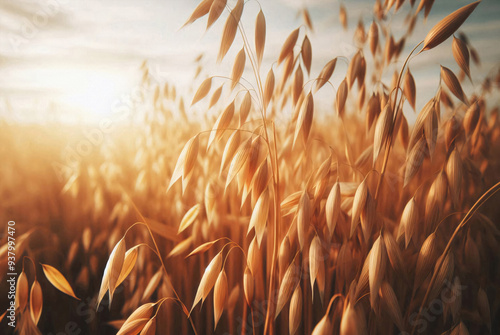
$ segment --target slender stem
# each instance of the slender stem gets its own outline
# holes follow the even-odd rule
[[[144,223],[152,240],[163,269],[166,275],[167,282],[174,293],[175,297],[180,303],[183,309],[183,312],[186,314],[189,321],[195,334],[196,335],[198,334],[195,327],[189,312],[187,314],[187,308],[184,303],[180,299],[180,298],[171,281],[169,275],[168,277],[168,272],[165,265],[158,246],[150,227],[146,220],[142,214],[138,209],[134,202],[122,186],[122,191],[123,191],[129,200],[133,207],[136,212]]]
[[[275,190],[274,199],[274,228],[273,226],[274,233],[274,237],[272,261],[270,266],[271,270],[269,288],[270,295],[274,288],[275,267],[277,251],[279,227],[280,222],[279,183],[278,165],[276,145],[276,132],[273,123],[274,146],[275,150],[274,155],[274,160],[273,157],[268,132],[266,119],[267,115],[266,110],[268,109],[264,104],[264,93],[258,69],[253,58],[253,54],[251,51],[249,43],[241,23],[239,23],[238,28],[244,41],[244,47],[249,57],[255,77],[260,94],[260,98],[262,102],[262,108],[261,113],[264,129],[264,134],[271,159],[271,164],[275,166],[273,167],[274,173],[274,186]],[[268,328],[270,325],[270,320],[273,320],[274,306],[273,301],[268,306],[266,313],[266,319],[264,327],[264,334],[267,334]],[[272,334],[272,328],[271,326],[270,334]]]
[[[381,184],[384,177],[392,144],[394,127],[397,120],[398,113],[400,108],[396,109],[397,103],[396,103],[398,96],[398,90],[396,89],[395,94],[393,105],[393,109],[394,113],[393,122],[391,122],[391,126],[389,132],[389,136],[386,143],[386,149],[383,163],[379,179],[377,185],[375,196],[375,200],[377,200]],[[396,88],[399,88],[401,81],[403,72],[410,59],[410,58],[413,53],[424,41],[422,41],[415,46],[407,57],[399,74],[397,83]]]

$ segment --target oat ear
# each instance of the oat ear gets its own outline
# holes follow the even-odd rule
[[[461,69],[467,76],[472,83],[470,71],[470,61],[469,50],[466,44],[461,40],[453,36],[452,50],[455,60]]]
[[[440,44],[450,37],[460,27],[481,1],[479,0],[463,7],[450,14],[437,23],[429,32],[424,40],[424,44],[422,49],[420,52],[432,49]]]
[[[212,82],[212,77],[205,79],[201,84],[195,94],[191,103],[191,106],[195,104],[206,96],[207,96],[210,90]]]
[[[226,274],[224,268],[219,274],[216,281],[214,289],[214,297],[213,301],[214,307],[214,328],[215,330],[225,307],[227,301],[228,293],[228,283]]]
[[[296,333],[299,326],[301,322],[302,316],[302,304],[303,306],[302,290],[299,284],[295,289],[290,302],[289,317],[289,334],[292,335]]]
[[[211,6],[214,1],[215,0],[202,0],[195,9],[188,20],[187,20],[181,28],[181,29],[187,25],[188,25],[194,22],[198,19],[204,16],[209,13]]]
[[[26,274],[23,270],[17,279],[16,290],[16,294],[15,301],[16,309],[18,309],[22,312],[23,312],[27,304],[29,291],[28,280]]]
[[[465,104],[468,106],[469,102],[465,94],[464,93],[460,83],[458,79],[453,72],[449,69],[445,67],[441,66],[441,76],[443,80],[446,85],[455,96]]]
[[[80,300],[75,294],[71,286],[63,275],[55,268],[51,266],[46,264],[42,264],[43,273],[44,273],[50,283],[56,288],[60,291],[78,300]]]
[[[125,321],[116,335],[139,334],[142,329],[143,329],[150,319],[152,317],[155,304],[153,303],[147,303],[142,305],[133,312]]]
[[[30,314],[33,321],[35,325],[38,324],[42,311],[43,307],[43,296],[41,286],[39,282],[35,279],[35,280],[32,285],[30,293]]]
[[[224,10],[226,6],[227,2],[227,0],[213,0],[213,1],[210,7],[206,30],[208,30],[213,23],[218,19]]]
[[[219,252],[211,261],[205,270],[197,290],[196,294],[190,313],[191,313],[200,300],[204,301],[214,286],[218,276],[221,270],[223,258],[222,260],[222,252]]]
[[[235,59],[231,75],[231,90],[234,90],[238,83],[243,73],[245,66],[246,56],[244,48],[242,48],[238,53]]]
[[[255,50],[256,50],[258,66],[260,67],[260,65],[262,61],[265,45],[266,35],[266,22],[264,14],[261,9],[257,16],[255,26]]]
[[[231,11],[227,19],[224,27],[223,34],[219,51],[218,58],[218,62],[221,62],[227,53],[233,42],[236,35],[237,30],[241,17],[244,5],[243,0],[238,0],[235,6]]]

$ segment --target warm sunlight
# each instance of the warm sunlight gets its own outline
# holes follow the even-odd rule
[[[467,335],[500,334],[500,10],[499,0],[76,0],[0,1],[0,335],[386,335]]]
[[[33,84],[42,87],[52,87],[57,94],[57,101],[68,108],[74,113],[88,122],[94,122],[98,121],[104,117],[111,115],[113,103],[121,95],[120,89],[123,89],[123,84],[120,80],[123,82],[123,78],[106,72],[92,69],[78,69],[62,66],[55,68],[48,68],[44,70],[40,70],[40,75],[34,78]]]

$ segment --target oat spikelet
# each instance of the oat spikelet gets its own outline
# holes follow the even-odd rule
[[[347,14],[345,7],[342,3],[340,6],[339,13],[339,19],[345,31],[348,27]]]
[[[200,204],[196,204],[186,212],[186,213],[182,219],[180,224],[179,226],[178,233],[182,232],[190,226],[197,218],[201,208]]]
[[[480,316],[485,324],[486,324],[491,334],[491,315],[490,306],[487,295],[483,288],[480,288],[478,292],[477,299],[477,305]]]
[[[480,108],[479,104],[476,100],[467,110],[464,117],[463,122],[463,127],[467,136],[470,136],[475,130],[478,124],[480,117]]]
[[[299,326],[301,322],[302,314],[302,303],[303,305],[302,296],[302,290],[299,284],[295,289],[295,290],[292,296],[290,304],[289,317],[289,334],[292,335],[296,333]]]
[[[27,277],[24,271],[22,271],[17,280],[16,289],[16,295],[15,299],[16,309],[18,309],[22,312],[23,312],[27,304],[28,300],[29,289]]]
[[[435,99],[430,99],[422,109],[418,115],[416,120],[410,137],[409,144],[409,148],[413,148],[415,144],[420,138],[424,132],[425,124],[427,119],[431,117],[434,112],[435,106]]]
[[[233,100],[219,116],[216,121],[210,134],[209,141],[208,139],[207,150],[215,140],[219,140],[222,136],[224,132],[229,125],[233,117],[235,108]],[[197,156],[192,157],[195,159]],[[194,161],[193,164],[194,166]]]
[[[318,77],[316,82],[315,91],[319,90],[320,88],[326,84],[332,75],[336,65],[337,59],[338,58],[334,58],[325,65],[321,71]]]
[[[426,142],[424,138],[420,138],[413,147],[407,157],[406,162],[405,172],[404,179],[404,187],[406,187],[415,174],[416,174],[423,162],[427,151]]]
[[[162,278],[162,269],[160,269],[152,276],[143,292],[143,294],[141,300],[144,301],[148,300],[154,292],[158,287]]]
[[[167,190],[170,189],[175,182],[183,176],[183,180],[188,176],[194,166],[198,152],[199,145],[199,141],[198,134],[189,140],[185,145],[178,159]]]
[[[126,249],[125,244],[125,240],[122,238],[115,246],[111,253],[105,268],[102,280],[97,303],[98,307],[107,290],[109,290],[110,300],[110,305],[111,303],[112,297],[117,285],[124,262],[125,258]],[[74,292],[73,295],[71,293],[70,295],[74,296]]]
[[[116,335],[136,335],[140,333],[145,326],[149,321],[149,318],[134,318],[136,319],[130,321],[123,324],[119,331]]]
[[[472,81],[470,73],[470,62],[469,51],[467,45],[461,40],[453,36],[453,40],[452,49],[455,60],[461,69],[468,77],[471,81]]]
[[[305,242],[306,237],[309,230],[310,210],[310,204],[309,197],[306,190],[301,195],[300,201],[298,205],[297,216],[297,231],[300,248],[301,250],[304,248]]]
[[[249,92],[247,92],[244,97],[241,103],[239,111],[240,116],[239,123],[239,127],[241,127],[245,122],[248,116],[251,109],[252,103],[251,96]]]
[[[313,293],[314,293],[314,284],[316,280],[318,273],[322,263],[324,263],[324,256],[322,252],[320,239],[316,234],[311,242],[309,250],[309,260],[310,274],[311,289]],[[314,294],[313,295],[313,301],[314,299]]]
[[[245,297],[247,304],[251,306],[254,298],[254,281],[253,276],[249,268],[247,267],[246,266],[243,278],[243,284]]]
[[[225,24],[224,28],[220,47],[218,57],[218,62],[222,61],[233,42],[236,35],[237,29],[243,10],[244,4],[243,0],[238,0],[235,6],[228,17]]]
[[[191,105],[193,105],[205,97],[209,92],[211,88],[212,79],[211,77],[206,79],[201,83],[201,84],[195,94],[191,103]]]
[[[147,303],[142,305],[133,312],[122,325],[119,332],[117,334],[123,335],[130,334],[138,334],[149,320],[153,314],[153,310],[155,305],[154,303]]]
[[[287,234],[281,243],[278,256],[279,275],[279,279],[282,280],[289,263],[290,263],[291,251],[290,239],[289,238]]]
[[[430,294],[431,299],[433,299],[438,295],[442,288],[445,283],[450,281],[453,274],[454,268],[454,257],[452,253],[448,253],[445,255],[441,255],[437,261],[434,267],[434,273],[438,270],[437,268],[444,256],[442,264],[437,273],[435,281]]]
[[[197,291],[190,313],[191,313],[194,308],[200,300],[204,301],[214,286],[218,276],[221,271],[222,262],[223,260],[221,251],[212,259],[212,260],[206,268],[199,285]]]
[[[365,206],[368,194],[368,188],[366,184],[366,179],[364,179],[359,185],[354,196],[352,208],[352,216],[350,233],[350,237],[352,237],[358,224],[361,213]]]
[[[188,20],[184,23],[183,27],[190,24],[194,22],[198,19],[209,13],[209,11],[214,0],[203,0],[195,9]]]
[[[51,284],[56,288],[62,292],[78,300],[80,300],[74,293],[70,285],[64,276],[56,269],[50,265],[42,264],[42,268],[45,275]],[[116,274],[112,277],[118,277]],[[111,303],[111,297],[110,299],[110,305]]]
[[[244,70],[246,58],[246,56],[244,48],[242,48],[236,56],[231,75],[232,84],[231,85],[231,90],[235,90],[234,89],[239,82]]]
[[[247,266],[249,267],[253,274],[258,274],[261,270],[262,264],[262,260],[261,251],[258,244],[257,239],[255,236],[250,243],[247,254]]]
[[[37,324],[40,318],[42,312],[43,306],[43,298],[41,286],[37,280],[35,278],[35,280],[32,285],[30,293],[30,314],[33,321],[35,325]]]
[[[458,205],[458,201],[461,193],[461,189],[463,174],[463,167],[459,151],[455,148],[449,157],[446,167],[446,172],[450,190],[452,197],[453,202],[456,208]]]
[[[384,276],[386,265],[386,247],[381,235],[380,235],[374,243],[370,252],[369,265],[368,271],[369,273],[370,300],[371,307],[375,309],[378,293],[380,287]]]
[[[431,233],[426,239],[422,245],[417,260],[415,276],[415,282],[414,289],[417,289],[428,275],[429,275],[431,270],[434,263],[435,258],[437,250],[436,243],[437,245],[435,233]]]
[[[348,94],[349,89],[347,84],[346,79],[344,79],[339,86],[336,96],[336,107],[339,117],[343,117],[344,113],[345,105]]]
[[[302,135],[302,140],[305,146],[309,137],[310,132],[313,120],[314,106],[314,101],[313,97],[311,93],[309,93],[303,102],[297,120],[295,129],[293,145],[295,146],[295,144],[299,135]]]
[[[308,74],[310,74],[311,67],[312,61],[312,47],[309,38],[305,36],[302,44],[302,48],[301,53],[303,62]]]
[[[463,23],[474,10],[481,1],[477,1],[461,8],[450,14],[437,23],[429,32],[426,37],[424,41],[424,45],[421,51],[429,50],[435,47],[443,42],[453,34]]]
[[[448,121],[445,128],[444,135],[445,139],[446,149],[448,151],[453,147],[456,140],[462,131],[463,131],[461,123],[458,122],[457,118],[453,115]]]
[[[223,87],[223,84],[216,89],[212,95],[209,103],[209,107],[207,108],[210,108],[216,104],[219,100],[221,96]]]
[[[343,312],[342,317],[340,324],[340,335],[362,335],[367,334],[366,326],[366,322],[363,315],[361,313],[361,309],[349,302],[347,306]],[[327,333],[322,334],[331,334],[331,332]]]
[[[393,121],[393,112],[390,101],[389,103],[388,101],[382,112],[379,116],[375,127],[373,153],[373,163],[374,165],[381,151],[389,137],[390,133],[390,129]]]
[[[303,93],[303,72],[301,66],[299,66],[295,72],[295,74],[293,82],[293,89],[292,93],[293,101],[294,106],[296,106],[300,98]]]
[[[213,1],[210,7],[209,14],[207,22],[207,26],[206,29],[208,30],[213,23],[219,18],[223,11],[226,5],[227,1],[228,0],[213,0]]]
[[[156,317],[153,317],[148,321],[140,333],[140,335],[155,335],[156,333]]]
[[[277,303],[276,308],[275,318],[277,318],[285,305],[290,299],[294,290],[298,283],[300,277],[299,272],[300,271],[294,261],[289,266],[281,282],[278,295],[278,299]]]
[[[415,81],[412,74],[411,73],[409,67],[408,69],[405,76],[404,83],[404,89],[403,91],[406,98],[412,107],[415,112],[416,96],[416,88]]]
[[[223,269],[219,274],[215,284],[214,291],[214,300],[213,298],[214,306],[214,329],[216,328],[225,306],[227,300],[228,292],[228,285],[226,273]]]
[[[361,53],[357,52],[354,56],[349,63],[348,69],[347,71],[346,78],[349,89],[353,86],[354,82],[357,78],[358,73],[360,69],[361,57]]]
[[[368,33],[368,37],[370,48],[370,50],[373,56],[377,53],[376,52],[378,46],[379,40],[379,36],[377,24],[373,20],[372,22]]]
[[[394,291],[387,281],[384,281],[381,286],[380,291],[381,301],[385,304],[387,311],[389,315],[400,331],[404,332],[403,325],[403,319],[402,314],[396,295]]]
[[[281,62],[291,55],[293,51],[293,49],[297,41],[299,34],[299,28],[297,28],[288,36],[283,45],[278,59],[278,64],[281,64]]]
[[[385,231],[383,234],[384,242],[386,247],[387,255],[392,267],[398,274],[405,275],[405,270],[403,257],[399,246],[393,236],[391,232]]]
[[[309,11],[307,8],[303,8],[300,12],[301,12],[303,19],[307,27],[313,32],[314,30],[313,24],[310,16]]]
[[[168,258],[178,256],[185,253],[191,247],[193,240],[193,236],[189,236],[189,237],[178,243],[170,252],[167,256]],[[125,262],[126,263],[127,261],[127,257]],[[125,268],[125,263],[124,266]],[[123,269],[122,272],[123,274]]]
[[[213,241],[212,241],[204,243],[193,250],[190,254],[185,257],[188,258],[197,254],[203,253],[210,249],[217,241],[217,240]]]
[[[451,70],[445,67],[441,66],[441,76],[443,80],[452,93],[460,100],[465,104],[469,106],[469,102],[463,91],[459,81],[457,77],[455,75]]]
[[[249,139],[242,143],[236,152],[230,164],[228,173],[226,181],[225,190],[228,186],[246,162],[250,154],[251,146],[251,137]]]
[[[119,278],[118,277],[117,284],[115,285],[119,286],[126,278],[131,272],[134,267],[135,266],[138,254],[138,250],[139,246],[135,246],[127,251],[125,254],[124,261]]]
[[[405,207],[402,214],[399,227],[398,234],[398,240],[404,233],[405,239],[405,247],[407,248],[409,244],[410,240],[411,240],[415,233],[419,218],[418,215],[418,210],[414,196],[408,202]]]
[[[469,268],[471,273],[476,276],[480,276],[481,263],[481,259],[478,247],[477,246],[469,232],[465,244],[464,252],[465,256],[465,265]]]
[[[225,147],[222,157],[221,165],[219,175],[224,171],[229,164],[240,144],[241,137],[240,132],[239,130],[235,130],[231,135],[228,140]]]
[[[268,73],[266,78],[264,94],[264,108],[267,108],[271,100],[274,93],[275,83],[275,78],[273,70],[271,68]]]
[[[341,210],[340,209],[341,198],[339,181],[338,178],[336,182],[333,186],[329,194],[325,207],[327,225],[329,232],[329,236],[333,235],[338,219]]]
[[[266,33],[266,22],[264,14],[261,9],[257,16],[255,26],[255,45],[257,57],[259,67],[262,61],[262,60],[265,47]]]
[[[255,227],[257,241],[260,248],[265,231],[270,202],[269,191],[266,187],[266,189],[260,196],[256,204],[251,217],[249,225],[249,230],[253,227]]]

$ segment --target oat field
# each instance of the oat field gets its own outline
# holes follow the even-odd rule
[[[351,43],[357,48],[350,58],[334,54],[315,73],[315,49],[310,38],[318,29],[306,6],[300,13],[296,27],[283,36],[278,51],[269,48],[266,14],[256,1],[201,0],[194,6],[183,30],[193,25],[222,28],[214,64],[227,59],[230,50],[239,50],[226,73],[206,73],[199,61],[192,65],[200,68],[190,95],[179,93],[174,82],[157,83],[146,60],[142,65],[141,95],[133,106],[134,120],[127,124],[98,124],[69,151],[65,144],[82,129],[79,125],[25,124],[0,120],[1,227],[0,254],[0,334],[150,334],[498,334],[500,326],[500,132],[499,107],[500,67],[493,69],[480,79],[475,74],[483,56],[467,33],[466,21],[482,1],[452,6],[436,25],[422,29],[435,1],[369,0],[368,25],[349,15],[349,1],[339,3],[334,24],[340,28],[355,24]],[[452,55],[453,62],[424,66],[439,82],[432,96],[421,98],[426,83],[417,81],[413,65],[421,56],[439,52]],[[404,31],[391,29],[395,17],[404,21]],[[417,37],[422,42],[408,47],[410,36]],[[275,62],[264,65],[264,54]]]

